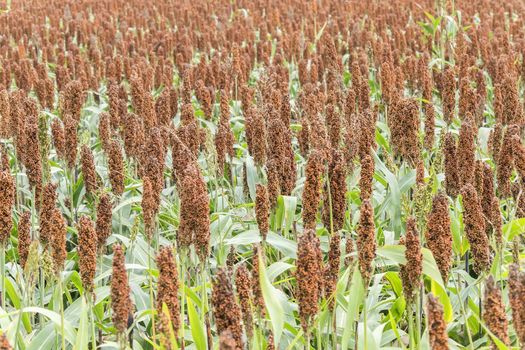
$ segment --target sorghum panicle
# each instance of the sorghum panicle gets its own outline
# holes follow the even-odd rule
[[[130,289],[125,264],[125,255],[122,248],[119,244],[113,246],[114,257],[113,258],[111,284],[111,305],[113,313],[112,318],[113,323],[118,331],[122,336],[128,327],[128,316],[132,310],[132,306],[130,296]]]
[[[405,257],[407,261],[407,264],[402,266],[400,271],[403,287],[404,295],[408,302],[413,302],[421,286],[422,266],[423,258],[420,243],[419,234],[416,227],[416,220],[412,217],[408,217],[406,225],[406,233],[404,237],[404,244],[406,248],[405,253]]]
[[[107,239],[111,235],[112,229],[112,205],[110,197],[108,193],[104,193],[100,195],[96,210],[97,211],[96,222],[97,245],[100,252],[104,252]]]
[[[1,171],[0,174],[0,244],[6,244],[10,236],[12,225],[12,210],[15,203],[15,198],[16,194],[15,183],[13,178],[9,171]]]
[[[82,216],[77,226],[78,234],[78,244],[79,266],[82,282],[85,290],[89,293],[93,292],[94,283],[94,279],[96,271],[97,247],[97,238],[94,225],[91,219],[86,216]]]
[[[247,335],[251,338],[253,332],[252,327],[253,327],[252,310],[252,302],[251,277],[250,273],[247,268],[245,264],[241,264],[237,269],[235,275],[235,283],[238,297],[242,314],[244,327]]]
[[[505,307],[502,298],[500,289],[497,285],[492,276],[489,276],[486,282],[483,304],[483,319],[491,332],[506,345],[509,345],[508,328],[508,322],[506,318]],[[493,343],[493,349],[497,349],[499,348]]]
[[[315,228],[317,212],[321,197],[321,186],[323,170],[323,158],[321,152],[317,151],[313,151],[309,156],[306,167],[306,178],[302,198],[303,211],[302,212],[304,228],[311,229]]]
[[[362,201],[360,213],[359,225],[357,231],[358,235],[357,244],[359,267],[365,286],[367,286],[373,272],[373,261],[376,255],[376,240],[375,235],[374,210],[369,199]]]
[[[461,193],[463,198],[464,214],[463,212],[465,233],[470,244],[470,248],[474,259],[474,267],[477,272],[481,272],[487,270],[490,266],[491,259],[490,255],[488,238],[485,232],[485,223],[482,211],[475,188],[470,184],[468,184],[462,188]]]
[[[297,286],[296,294],[299,307],[299,313],[302,327],[305,333],[309,333],[309,329],[313,322],[313,318],[317,315],[319,309],[320,291],[319,287],[322,283],[322,259],[319,239],[316,235],[315,230],[311,229],[306,229],[299,239],[298,245],[297,268],[296,274]]]
[[[242,317],[240,308],[236,301],[230,276],[228,272],[225,268],[219,268],[216,273],[212,286],[212,298],[213,314],[215,318],[217,330],[219,334],[226,331],[230,331],[232,336],[235,341],[235,350],[239,350],[243,349],[244,343],[242,337],[243,334],[241,321]]]
[[[431,293],[427,297],[427,304],[426,302],[428,325],[428,332],[429,336],[430,346],[432,350],[449,350],[448,341],[448,336],[446,328],[446,324],[444,318],[444,312],[443,307],[439,301]]]
[[[434,196],[432,203],[432,208],[427,217],[427,223],[425,235],[428,247],[432,253],[435,259],[444,281],[447,281],[451,266],[452,260],[452,236],[450,224],[449,205],[447,196],[443,193],[439,193]]]
[[[256,184],[256,194],[255,207],[257,223],[262,237],[264,242],[266,239],[266,237],[269,231],[269,219],[270,207],[267,190],[265,186],[261,184]]]
[[[181,324],[180,309],[180,305],[178,297],[179,286],[178,271],[177,265],[171,247],[165,247],[161,248],[157,257],[157,265],[159,268],[159,276],[157,297],[156,301],[158,314],[162,314],[163,303],[167,308],[175,334],[177,334]]]
[[[29,251],[29,247],[31,244],[31,211],[26,211],[19,217],[18,228],[18,248],[19,260],[20,266],[24,269],[28,257]]]

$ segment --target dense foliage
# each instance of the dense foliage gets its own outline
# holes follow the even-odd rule
[[[296,349],[517,349],[525,347],[525,273],[521,271],[522,234],[525,230],[525,161],[523,92],[525,88],[525,6],[521,1],[339,0],[275,0],[261,1],[22,0],[2,2],[0,22],[0,349]]]

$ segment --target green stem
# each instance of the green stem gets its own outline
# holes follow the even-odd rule
[[[415,349],[414,334],[414,326],[413,317],[412,306],[410,303],[407,307],[407,312],[408,324],[409,330],[408,328],[409,340],[409,349],[413,350]]]
[[[416,329],[415,327],[416,333],[416,345],[419,347],[421,343],[421,323],[422,319],[421,314],[421,301],[420,296],[421,298],[421,293],[417,293],[419,294],[417,298],[415,298],[416,304]]]
[[[65,322],[64,317],[64,306],[62,298],[63,292],[63,282],[60,274],[58,274],[59,286],[59,305],[60,309],[61,325],[61,334],[62,342],[61,347],[62,345],[62,350],[66,349],[65,339],[65,335],[64,322]]]
[[[472,350],[474,349],[473,345],[472,336],[470,330],[468,326],[468,320],[464,306],[464,304],[460,299],[459,302],[461,310],[462,315],[464,319],[465,326],[469,342],[470,347]],[[460,298],[461,298],[459,285],[460,285],[452,275],[452,279],[458,295],[459,300]]]
[[[154,316],[155,310],[155,305],[153,287],[153,280],[151,272],[152,270],[152,261],[151,252],[149,249],[148,256],[148,273],[149,287],[150,305],[151,311],[152,333],[152,341],[155,345],[156,343],[156,333],[155,314]],[[152,243],[150,238],[149,243],[150,249]]]
[[[94,309],[95,305],[95,299],[94,301],[95,296],[94,293],[89,293],[87,296],[89,304],[90,304],[91,323],[92,331],[92,349],[97,349],[96,338],[96,326]]]
[[[309,350],[310,346],[310,331],[308,330],[305,336],[306,339],[305,344],[305,350]]]
[[[69,180],[70,204],[69,202],[70,206],[71,224],[73,225],[74,221],[75,223],[74,206],[74,183],[73,174],[72,170],[68,169],[67,171]]]
[[[1,293],[1,305],[3,310],[5,311],[6,307],[5,306],[5,243],[1,243],[3,244],[0,244],[0,261],[1,281],[1,286],[2,290]]]
[[[364,302],[363,311],[363,315],[364,339],[363,338],[364,349],[367,350],[367,310],[367,298],[365,295]]]
[[[201,317],[201,321],[203,325],[206,325],[205,318],[207,310],[207,301],[206,280],[206,263],[202,262],[201,265]]]
[[[181,315],[185,315],[185,282],[186,284],[185,275],[186,251],[184,248],[181,252],[180,256],[181,274],[181,285],[182,289],[181,298]],[[182,323],[179,328],[180,328],[179,332],[180,340],[181,347],[183,350],[184,346],[184,320],[182,320]]]

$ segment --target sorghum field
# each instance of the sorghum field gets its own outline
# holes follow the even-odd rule
[[[521,266],[525,228],[525,2],[518,0],[312,0],[49,0],[1,0],[0,9],[0,349],[187,349],[191,350],[296,349],[525,349],[525,275]]]

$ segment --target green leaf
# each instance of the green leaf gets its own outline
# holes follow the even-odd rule
[[[405,247],[402,245],[387,245],[378,248],[376,252],[378,257],[381,257],[385,259],[390,260],[400,265],[406,265],[405,251]],[[423,273],[431,278],[440,284],[444,289],[444,283],[439,270],[432,254],[427,248],[422,248],[423,260]]]
[[[450,216],[451,220],[451,230],[453,242],[453,249],[455,253],[463,255],[464,253],[463,249],[462,248],[462,242],[461,225],[462,227],[461,218],[461,214],[459,210],[456,210],[452,211]]]
[[[293,196],[279,196],[277,200],[277,205],[275,218],[276,222],[276,229],[283,229],[283,231],[288,232],[291,230],[293,222],[295,217],[295,213],[297,206],[297,197]]]
[[[444,318],[447,323],[452,322],[454,317],[452,305],[447,293],[446,289],[434,280],[431,280],[431,290],[434,295],[438,298],[444,309]]]
[[[399,277],[399,274],[393,271],[390,271],[385,273],[385,277],[390,283],[393,289],[397,296],[400,296],[402,293],[402,283]]]
[[[276,277],[288,270],[296,266],[282,261],[279,261],[274,263],[268,267],[267,272],[269,280],[273,282]]]
[[[275,345],[277,348],[283,331],[284,321],[284,311],[280,301],[278,290],[273,286],[268,278],[265,265],[260,250],[258,255],[260,269],[259,282],[260,283],[264,301],[269,314],[273,333],[275,340]]]
[[[27,350],[32,350],[49,349],[53,348],[56,344],[55,345],[56,338],[55,333],[53,328],[56,327],[51,323],[49,323],[39,331],[36,334],[31,340],[26,349]]]
[[[142,199],[142,196],[135,196],[131,197],[126,199],[126,200],[119,202],[119,204],[112,210],[113,215],[115,215],[123,208],[129,205],[137,203],[140,203]]]
[[[291,231],[295,215],[295,213],[297,205],[297,197],[293,196],[281,196],[282,200],[283,200],[284,210],[284,231],[287,232]]]
[[[53,311],[39,307],[27,307],[22,309],[22,313],[38,313],[43,315],[51,320],[56,326],[59,331],[62,323],[61,316],[57,313]],[[70,344],[74,344],[77,337],[77,333],[75,331],[73,327],[68,321],[64,319],[64,329],[65,335],[64,333],[66,339]]]
[[[255,229],[251,230],[248,230],[240,233],[231,238],[225,240],[225,244],[230,245],[238,246],[239,245],[249,245],[255,243],[257,243],[261,241],[261,236],[259,232],[259,230]]]
[[[257,172],[257,170],[252,157],[248,155],[246,158],[245,166],[246,170],[246,177],[250,196],[252,200],[255,200],[256,194]]]
[[[189,319],[191,332],[194,344],[198,350],[207,350],[205,332],[203,328],[203,325],[196,310],[191,298],[187,298],[188,312]]]
[[[508,242],[512,241],[515,236],[522,233],[523,232],[525,232],[525,218],[519,218],[513,220],[507,224],[503,225],[502,230],[504,234],[506,241]]]
[[[276,234],[270,231],[267,236],[266,242],[271,246],[277,249],[282,252],[286,256],[295,259],[297,258],[297,243],[293,241],[289,240],[282,236]]]
[[[357,319],[359,315],[359,308],[363,301],[365,296],[364,284],[357,264],[354,267],[350,288],[349,287],[350,292],[347,297],[347,302],[346,313],[344,316],[344,321],[345,327],[342,338],[341,343],[341,349],[349,349],[349,344],[350,338],[354,328],[354,323]]]
[[[75,344],[75,349],[87,349],[89,341],[89,328],[88,315],[89,311],[86,300],[84,296],[81,297],[81,302],[80,319],[78,331]]]
[[[9,278],[5,277],[4,280],[4,286],[6,289],[6,293],[16,309],[20,309],[22,305],[21,306],[21,301],[19,296],[23,294],[18,290],[18,285],[12,283],[12,282]],[[22,315],[22,321],[25,329],[29,334],[32,328],[31,325],[31,321],[26,313]]]
[[[489,336],[499,350],[508,350],[509,348],[495,335],[494,335],[484,323],[485,322],[481,322],[477,313],[472,313],[472,315],[479,323],[485,331]]]

